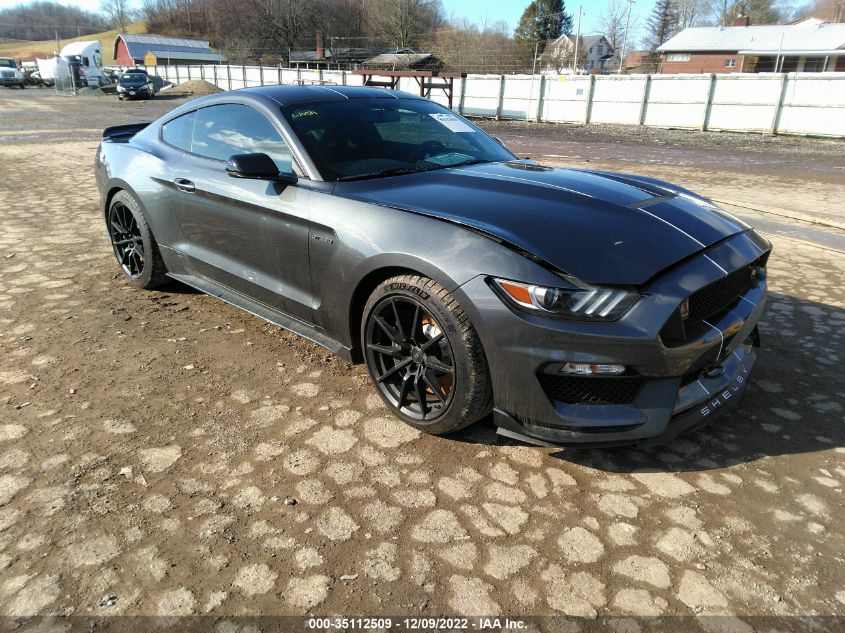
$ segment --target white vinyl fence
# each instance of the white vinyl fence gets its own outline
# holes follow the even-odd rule
[[[462,115],[550,122],[585,123],[610,123],[693,129],[825,136],[845,138],[845,73],[790,73],[780,74],[583,76],[501,75],[471,75],[454,81],[453,109]],[[174,83],[195,79],[203,79],[225,90],[272,84],[313,84],[362,85],[363,76],[340,70],[325,71],[271,67],[214,65],[196,66],[160,66],[147,66],[147,71]],[[420,94],[416,78],[402,77],[399,84],[399,90]],[[433,89],[428,97],[447,106],[443,90]]]

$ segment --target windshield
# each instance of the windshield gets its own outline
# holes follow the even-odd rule
[[[123,75],[122,75],[118,82],[121,84],[144,84],[148,82],[148,76],[144,74],[138,73],[128,73]]]
[[[0,67],[7,68],[16,68],[16,65],[13,59],[0,59]]]
[[[475,163],[512,160],[514,156],[495,140],[467,121],[433,102],[418,99],[386,97],[305,103],[282,107],[283,114],[326,180],[350,180],[402,174]]]

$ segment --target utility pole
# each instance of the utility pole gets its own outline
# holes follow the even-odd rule
[[[625,31],[623,35],[623,40],[619,66],[618,70],[618,74],[621,74],[624,63],[626,49],[627,39],[629,29],[631,12],[634,0],[628,0],[628,10],[627,14]]]
[[[538,54],[539,40],[535,43],[534,57],[533,59],[532,74],[532,75],[536,74],[536,67]]]
[[[577,25],[576,37],[575,42],[573,64],[573,74],[577,74],[577,63],[578,51],[580,36],[581,21],[582,9],[582,5],[579,5],[579,9]]]

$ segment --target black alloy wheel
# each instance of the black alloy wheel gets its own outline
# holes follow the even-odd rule
[[[141,288],[150,289],[160,286],[167,281],[167,270],[140,203],[129,191],[119,191],[112,197],[106,216],[107,231],[117,261],[124,276],[134,285]]]
[[[371,312],[366,329],[366,350],[368,366],[372,368],[374,380],[382,394],[394,408],[409,418],[424,423],[433,423],[447,410],[454,396],[455,374],[454,354],[440,323],[422,304],[409,297],[394,295],[382,299]]]
[[[110,207],[108,222],[108,230],[117,260],[123,271],[130,279],[139,279],[144,272],[145,260],[145,254],[142,234],[137,219],[129,207],[121,202],[116,202]]]
[[[430,434],[448,434],[470,425],[489,414],[493,406],[491,380],[481,340],[470,319],[454,296],[432,279],[411,273],[389,278],[375,288],[364,308],[360,340],[369,374],[382,399],[394,414],[412,427]]]

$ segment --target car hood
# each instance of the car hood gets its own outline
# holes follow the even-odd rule
[[[679,187],[651,179],[616,173],[544,167],[528,162],[513,161],[452,168],[393,177],[337,183],[335,195],[439,218],[478,230],[524,250],[586,283],[639,286],[679,261],[749,227],[699,197]]]

